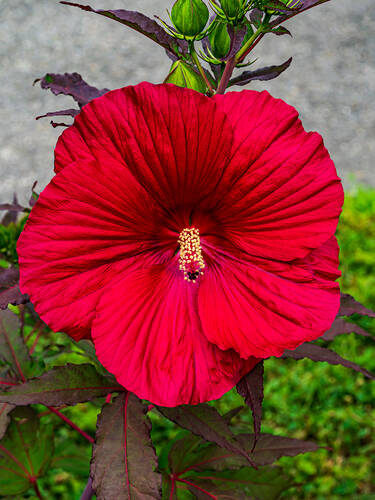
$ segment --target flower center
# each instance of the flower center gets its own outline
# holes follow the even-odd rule
[[[205,264],[202,255],[202,251],[200,243],[199,230],[195,228],[186,228],[181,231],[177,242],[180,244],[179,269],[184,272],[184,279],[194,283],[203,272],[202,270],[205,266]]]

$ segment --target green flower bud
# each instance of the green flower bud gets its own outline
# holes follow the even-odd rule
[[[225,14],[228,19],[234,19],[238,17],[241,13],[243,10],[243,1],[241,0],[220,0],[220,3],[221,7]]]
[[[171,83],[181,87],[188,88],[195,90],[202,93],[206,93],[206,85],[201,76],[192,66],[182,60],[178,60],[171,65],[170,71],[167,77],[164,81],[164,83]]]
[[[228,53],[230,48],[231,42],[230,37],[227,30],[227,24],[223,22],[218,22],[213,30],[209,35],[209,39],[211,46],[211,51],[214,56],[218,59],[223,59]]]
[[[202,0],[177,0],[172,7],[171,16],[171,20],[178,31],[182,34],[188,37],[193,37],[201,33],[204,29],[207,23],[209,16],[208,8]]]

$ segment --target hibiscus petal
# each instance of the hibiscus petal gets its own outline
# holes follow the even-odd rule
[[[229,93],[223,96],[214,96],[219,108],[225,111],[234,129],[234,137],[231,163],[225,172],[232,177],[228,181],[230,188],[214,212],[222,226],[222,233],[239,248],[250,254],[278,260],[290,260],[303,257],[329,239],[334,233],[343,202],[343,190],[334,166],[319,134],[305,132],[295,109],[278,99],[273,98],[266,92],[244,91],[240,93]]]
[[[181,404],[195,404],[217,398],[233,387],[256,363],[255,359],[243,360],[233,351],[223,351],[208,342],[202,333],[196,305],[196,285],[186,283],[181,274],[176,274],[175,265],[168,268],[161,266],[149,266],[127,274],[115,285],[104,293],[97,307],[98,314],[93,323],[92,335],[98,357],[102,364],[112,373],[122,385],[142,398],[163,406],[175,406]]]
[[[216,265],[211,267],[202,278],[199,288],[198,307],[204,333],[209,341],[214,343],[221,349],[233,348],[243,357],[255,356],[265,358],[273,355],[280,356],[285,349],[293,349],[304,342],[316,339],[330,327],[338,311],[340,299],[339,286],[334,280],[338,278],[338,246],[334,237],[303,259],[288,263],[257,258],[253,258],[247,262],[227,259],[217,256]]]
[[[144,83],[109,92],[85,106],[75,120],[74,125],[63,133],[56,147],[56,170],[61,169],[63,164],[91,156],[99,160],[113,158],[120,162],[124,162],[133,175],[166,210],[184,206],[184,210],[189,210],[201,200],[205,199],[210,193],[214,193],[227,163],[232,143],[232,129],[226,118],[226,114],[218,109],[214,101],[199,93],[172,85],[155,85]]]
[[[113,160],[99,164],[92,162],[72,163],[57,174],[42,193],[32,211],[18,242],[21,291],[29,294],[39,314],[54,331],[63,330],[78,339],[89,334],[89,330],[94,314],[95,305],[104,288],[126,270],[129,265],[140,265],[148,259],[158,259],[160,251],[165,258],[174,254],[159,248],[157,243],[160,232],[164,231],[162,214],[152,200],[133,178],[127,169]]]

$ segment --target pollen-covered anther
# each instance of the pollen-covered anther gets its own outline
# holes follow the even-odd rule
[[[202,254],[200,242],[199,230],[195,228],[184,228],[179,235],[178,243],[180,244],[179,261],[179,268],[184,274],[184,279],[194,283],[203,272],[205,265]]]

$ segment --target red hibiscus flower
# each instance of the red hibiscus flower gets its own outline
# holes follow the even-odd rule
[[[320,135],[304,131],[295,109],[265,92],[245,91],[212,98],[176,86],[143,84],[112,91],[86,105],[58,142],[55,153],[56,175],[39,197],[18,243],[22,292],[29,294],[40,316],[55,331],[65,331],[74,338],[92,337],[99,360],[127,389],[157,404],[172,406],[184,403],[193,404],[220,397],[254,366],[258,359],[280,354],[320,335],[331,326],[339,306],[338,269],[338,248],[334,234],[343,200],[342,186]]]

